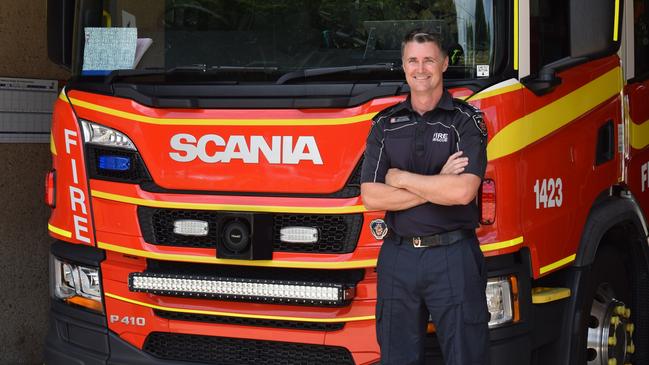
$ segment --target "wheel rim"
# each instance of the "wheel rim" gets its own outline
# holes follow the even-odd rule
[[[631,309],[623,302],[615,298],[615,294],[609,284],[603,283],[598,287],[593,299],[590,315],[588,322],[587,351],[588,365],[622,365],[631,364],[631,355],[636,351],[632,338],[634,326],[631,320]]]

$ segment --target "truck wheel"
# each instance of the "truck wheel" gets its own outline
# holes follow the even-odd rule
[[[617,248],[605,244],[599,249],[588,280],[585,302],[589,309],[584,312],[590,314],[585,321],[586,339],[586,359],[588,365],[621,365],[632,364],[632,356],[635,351],[633,340],[634,325],[631,320],[632,319],[631,294],[629,269]]]

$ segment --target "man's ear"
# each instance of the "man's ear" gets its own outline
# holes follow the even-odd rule
[[[449,63],[449,58],[447,54],[444,58],[443,68],[443,72],[445,72],[447,70]]]

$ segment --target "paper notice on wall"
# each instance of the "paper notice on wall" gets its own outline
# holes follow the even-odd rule
[[[132,69],[134,64],[137,45],[137,28],[99,28],[87,27],[85,30],[85,42],[82,73],[87,74],[97,73],[100,74],[106,74],[113,70],[122,69]]]

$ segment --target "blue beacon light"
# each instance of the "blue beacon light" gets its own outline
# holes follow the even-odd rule
[[[103,155],[98,157],[99,163],[99,169],[118,171],[125,171],[129,170],[131,165],[131,161],[129,157],[124,157],[107,155]]]

